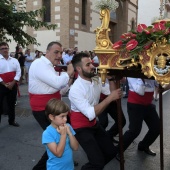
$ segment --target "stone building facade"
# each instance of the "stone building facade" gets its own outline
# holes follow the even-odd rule
[[[99,11],[96,10],[94,6],[96,0],[33,0],[29,1],[27,0],[27,4],[26,9],[27,11],[39,9],[44,5],[46,6],[48,10],[44,16],[44,18],[38,18],[43,20],[44,19],[51,23],[59,25],[56,30],[47,30],[43,28],[36,31],[31,28],[26,28],[26,32],[35,37],[40,44],[40,46],[30,45],[29,48],[33,51],[37,49],[45,52],[47,44],[52,41],[58,41],[62,43],[64,47],[68,48],[69,47],[78,47],[79,51],[87,50],[92,51],[95,47],[95,35],[94,30],[101,25]],[[111,41],[113,42],[117,41],[122,33],[126,32],[131,29],[136,27],[137,22],[138,4],[138,0],[116,0],[119,2],[119,6],[115,14],[114,12],[111,13],[110,26],[109,26],[111,30],[109,34]],[[14,48],[16,43],[12,43],[12,48]]]

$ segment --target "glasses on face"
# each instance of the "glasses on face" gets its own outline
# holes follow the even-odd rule
[[[8,50],[10,48],[0,48],[0,50]]]
[[[59,51],[57,50],[53,53],[57,54],[61,54],[62,56],[62,51]]]

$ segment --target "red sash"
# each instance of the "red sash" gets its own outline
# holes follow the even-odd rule
[[[70,115],[69,113],[70,119],[71,124],[74,130],[75,129],[86,127],[91,127],[95,125],[96,123],[96,119],[95,117],[92,121],[88,121],[90,120],[84,115],[80,112],[77,112],[71,111]]]
[[[153,99],[153,93],[155,92],[145,92],[144,96],[142,96],[134,92],[129,90],[128,95],[128,102],[136,104],[147,105],[151,104]]]
[[[33,94],[29,93],[30,101],[30,105],[33,111],[40,111],[45,110],[46,105],[49,100],[53,98],[55,98],[61,100],[61,96],[59,91],[53,94]]]
[[[13,72],[9,72],[1,74],[0,75],[0,76],[6,84],[7,83],[8,83],[13,81],[16,74],[16,73],[14,70]]]

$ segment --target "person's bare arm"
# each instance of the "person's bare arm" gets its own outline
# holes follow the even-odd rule
[[[170,89],[170,84],[168,84],[164,89],[163,87],[163,91],[166,91]]]
[[[69,76],[70,78],[73,74],[74,76],[74,69],[72,64],[70,62],[67,66],[67,73]]]
[[[70,141],[70,145],[72,149],[76,151],[77,150],[78,150],[79,143],[78,142],[74,135],[72,133],[69,126],[67,124],[67,133],[69,137]]]
[[[57,130],[61,135],[59,143],[57,145],[55,142],[49,143],[47,145],[49,149],[55,156],[60,157],[63,155],[64,150],[66,142],[67,133],[67,129],[66,124],[65,126],[61,126],[58,128],[57,129]]]

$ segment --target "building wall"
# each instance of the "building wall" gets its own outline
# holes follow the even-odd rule
[[[138,13],[136,4],[130,3],[128,5],[128,22],[127,31],[131,30],[132,28],[132,21],[136,22],[135,23],[136,26],[137,22],[137,11]]]
[[[95,35],[94,30],[98,27],[100,27],[101,23],[99,12],[94,7],[95,0],[87,0],[86,25],[82,25],[82,0],[51,0],[51,23],[59,25],[55,31],[49,30],[44,29],[46,28],[41,28],[36,31],[31,28],[26,28],[26,32],[35,37],[41,45],[37,47],[36,45],[30,45],[29,47],[33,52],[37,49],[45,52],[47,44],[52,41],[60,41],[65,48],[78,46],[79,51],[86,50],[92,50],[96,47],[95,39]],[[111,18],[112,26],[113,30],[110,32],[115,35],[113,37],[114,41],[117,41],[122,33],[127,32],[130,28],[131,20],[134,19],[137,23],[137,0],[117,0],[119,3],[119,7],[116,12],[116,18]],[[42,4],[42,0],[35,0],[29,1],[27,0],[27,11],[34,10],[41,8]],[[16,44],[14,47],[15,48]]]

